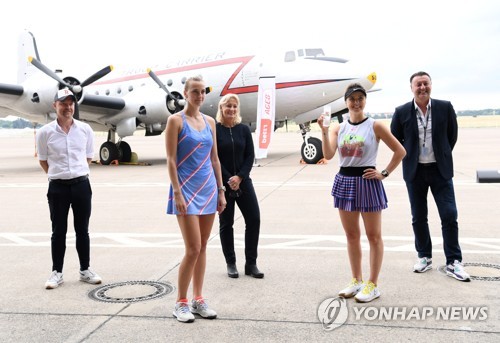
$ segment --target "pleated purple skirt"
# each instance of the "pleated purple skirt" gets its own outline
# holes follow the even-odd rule
[[[331,193],[334,198],[334,207],[345,211],[360,212],[377,212],[387,208],[387,196],[382,181],[375,179],[365,179],[360,176],[348,176],[337,174],[335,177]]]

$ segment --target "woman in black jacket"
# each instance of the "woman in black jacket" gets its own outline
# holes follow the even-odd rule
[[[254,149],[252,137],[249,127],[241,123],[239,97],[235,94],[227,94],[220,100],[216,117],[216,130],[218,154],[222,169],[223,182],[226,186],[226,195],[227,202],[226,209],[219,215],[221,245],[227,265],[228,276],[232,278],[238,278],[239,274],[236,265],[236,257],[234,247],[234,231],[233,227],[234,221],[235,204],[237,204],[245,220],[245,275],[249,275],[255,278],[263,278],[264,274],[258,270],[256,263],[260,226],[260,210],[256,194],[250,177],[250,173],[254,162]]]

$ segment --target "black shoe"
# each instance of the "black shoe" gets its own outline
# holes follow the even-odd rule
[[[239,276],[239,274],[237,268],[235,264],[227,264],[227,272],[229,277],[232,278],[238,278]]]
[[[260,272],[256,265],[245,265],[245,275],[249,275],[255,278],[262,278],[264,277],[264,273]]]

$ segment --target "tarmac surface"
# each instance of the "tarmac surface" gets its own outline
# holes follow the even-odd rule
[[[91,220],[91,266],[103,279],[103,285],[90,285],[79,281],[73,228],[69,224],[63,286],[47,291],[43,286],[51,271],[49,211],[46,198],[47,180],[34,155],[34,140],[32,131],[0,130],[0,255],[3,286],[0,301],[0,342],[7,342],[279,342],[324,342],[341,341],[364,342],[442,342],[500,342],[500,219],[500,183],[477,183],[476,170],[500,170],[500,128],[462,128],[454,151],[456,195],[459,213],[460,240],[467,271],[475,278],[468,284],[448,277],[440,270],[445,262],[438,214],[433,200],[429,195],[429,215],[434,247],[434,269],[423,274],[412,273],[412,267],[416,260],[409,205],[400,167],[384,181],[390,207],[383,212],[384,261],[379,281],[380,298],[366,305],[337,298],[337,294],[351,279],[344,233],[330,195],[331,184],[338,167],[338,156],[322,165],[300,165],[301,134],[280,132],[273,136],[268,158],[260,160],[251,175],[260,201],[262,219],[258,266],[265,274],[264,280],[244,276],[244,221],[238,213],[235,225],[239,279],[228,278],[218,235],[218,223],[216,219],[209,244],[204,294],[208,302],[219,314],[216,320],[198,318],[191,324],[180,323],[171,315],[176,299],[177,273],[184,249],[176,218],[165,214],[169,181],[165,163],[164,136],[152,137],[133,136],[126,139],[145,165],[91,165],[91,181],[93,192],[93,210]],[[363,235],[363,275],[368,276],[368,242]],[[381,143],[378,164],[383,167],[389,162],[388,151]],[[103,134],[96,134],[96,150],[107,137]],[[99,286],[108,286],[99,293]]]

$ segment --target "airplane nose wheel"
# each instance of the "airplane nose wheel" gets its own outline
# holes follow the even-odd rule
[[[302,159],[308,164],[315,164],[323,158],[322,145],[321,141],[317,138],[313,137],[309,137],[307,140],[307,145],[305,141],[302,145],[301,151]]]

